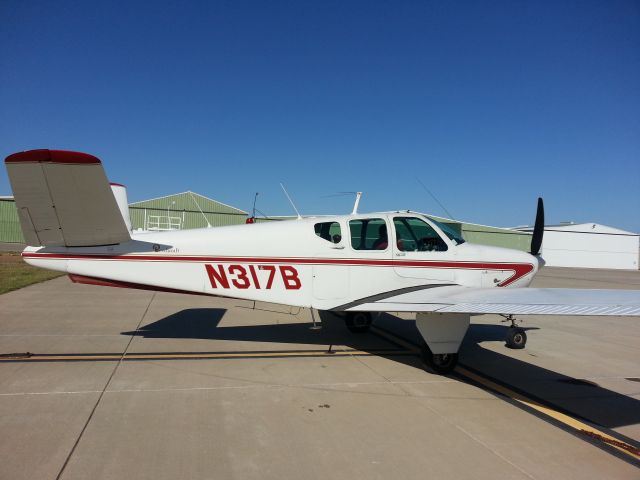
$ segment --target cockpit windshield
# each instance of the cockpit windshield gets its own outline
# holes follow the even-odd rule
[[[396,234],[396,244],[399,251],[420,252],[442,252],[448,249],[447,245],[433,227],[420,218],[412,217],[394,217],[394,223]]]
[[[457,233],[453,228],[448,225],[441,222],[436,221],[431,217],[426,217],[432,222],[436,224],[447,237],[453,241],[458,245],[466,242],[462,237],[462,235]]]

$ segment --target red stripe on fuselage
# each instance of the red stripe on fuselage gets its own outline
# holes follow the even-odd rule
[[[138,261],[206,262],[225,263],[283,264],[314,265],[376,266],[395,267],[433,268],[483,270],[512,270],[514,274],[497,285],[501,287],[506,286],[518,280],[534,270],[533,264],[525,263],[499,263],[460,261],[456,262],[448,261],[415,261],[364,259],[299,258],[259,257],[215,257],[203,256],[127,255],[79,254],[23,252],[22,256],[26,258],[36,258],[78,260]]]

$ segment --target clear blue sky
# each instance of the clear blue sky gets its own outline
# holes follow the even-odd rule
[[[209,1],[205,2],[129,1],[4,1],[0,5],[0,155],[36,148],[79,150],[101,157],[110,179],[128,185],[130,202],[189,189],[250,211],[254,192],[259,191],[258,208],[269,215],[292,213],[278,183],[284,182],[303,214],[349,212],[351,197],[324,197],[337,192],[363,190],[362,210],[408,209],[444,214],[416,180],[420,178],[456,218],[500,227],[533,223],[537,195],[545,197],[548,223],[568,220],[597,222],[640,232],[640,4],[636,1],[362,1]],[[0,194],[11,193],[5,169],[0,174]]]

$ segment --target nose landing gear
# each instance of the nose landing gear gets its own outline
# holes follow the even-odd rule
[[[525,330],[517,325],[518,320],[512,315],[502,316],[506,319],[502,321],[511,323],[505,340],[507,348],[516,349],[524,349],[526,345],[527,340],[527,336]]]

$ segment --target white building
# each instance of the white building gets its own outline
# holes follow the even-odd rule
[[[640,235],[603,225],[592,223],[575,224],[545,225],[541,254],[547,266],[638,270],[640,262]],[[514,229],[521,231],[532,231],[532,226]]]

